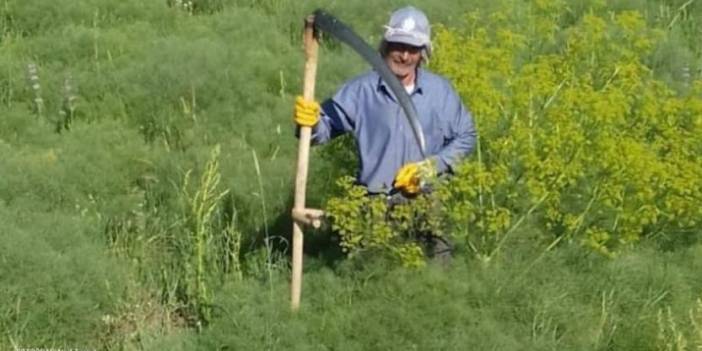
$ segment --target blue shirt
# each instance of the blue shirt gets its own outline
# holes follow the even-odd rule
[[[391,191],[396,172],[405,164],[424,160],[411,127],[401,107],[389,88],[375,71],[370,71],[345,83],[333,97],[323,102],[319,123],[312,129],[312,144],[320,144],[344,133],[353,133],[357,142],[360,165],[357,177],[358,182],[366,186],[369,192],[384,193]],[[472,116],[462,103],[458,95],[447,80],[426,70],[419,68],[416,76],[415,87],[410,96],[417,110],[425,139],[427,157],[435,157],[438,173],[450,172],[459,160],[474,149],[476,141],[476,132]]]

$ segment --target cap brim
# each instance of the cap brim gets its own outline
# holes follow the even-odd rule
[[[400,43],[411,45],[417,47],[424,47],[425,43],[421,39],[414,36],[409,35],[400,33],[395,33],[391,35],[385,35],[384,37],[387,42]]]

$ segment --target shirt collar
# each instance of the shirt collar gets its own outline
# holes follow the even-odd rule
[[[425,70],[418,66],[415,81],[415,89],[413,93],[423,94],[424,80]],[[389,88],[377,72],[375,72],[377,76],[378,86],[377,85],[378,90],[384,90],[390,94],[390,90]]]

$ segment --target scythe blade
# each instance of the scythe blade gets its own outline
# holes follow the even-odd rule
[[[388,86],[400,104],[408,120],[420,150],[422,157],[426,158],[425,140],[416,109],[410,97],[396,76],[394,75],[378,52],[371,47],[348,26],[335,17],[320,9],[314,12],[314,25],[317,30],[329,34],[348,45],[375,69]]]

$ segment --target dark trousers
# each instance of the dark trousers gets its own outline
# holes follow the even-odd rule
[[[450,263],[454,247],[451,241],[445,236],[439,236],[429,232],[417,233],[416,238],[422,247],[426,255],[432,260],[445,265]],[[387,199],[388,210],[391,211],[394,206],[408,203],[413,200],[400,192],[397,192],[389,195],[385,195]]]

